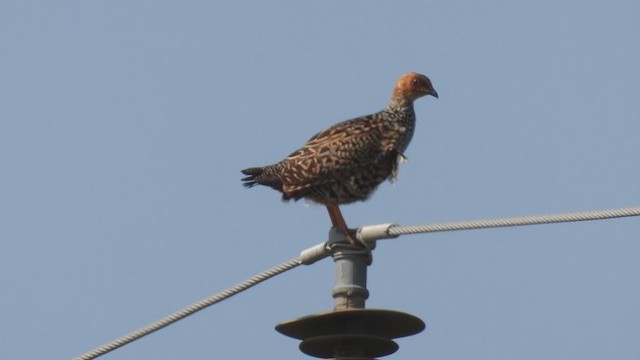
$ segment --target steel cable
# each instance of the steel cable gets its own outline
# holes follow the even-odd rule
[[[422,233],[462,230],[501,227],[519,226],[541,224],[595,220],[609,219],[623,217],[640,216],[640,207],[625,208],[593,211],[555,214],[515,217],[465,221],[409,226],[400,226],[394,225],[388,228],[388,235],[393,236]]]
[[[301,265],[301,258],[296,258],[279,265],[271,268],[244,281],[235,285],[228,289],[193,304],[131,333],[99,347],[76,358],[73,360],[85,360],[94,359],[105,354],[163,328],[195,313],[205,308],[228,298],[252,287],[272,277]]]

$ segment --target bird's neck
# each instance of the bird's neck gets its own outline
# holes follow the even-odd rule
[[[413,101],[408,99],[405,97],[399,97],[393,96],[390,101],[387,107],[387,109],[392,111],[395,112],[413,112]]]

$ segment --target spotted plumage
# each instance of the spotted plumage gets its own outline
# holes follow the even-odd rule
[[[281,192],[283,200],[298,199],[304,198],[327,206],[333,225],[348,233],[346,225],[337,205],[366,200],[382,181],[395,179],[399,162],[404,158],[403,154],[410,142],[414,132],[416,119],[413,104],[414,100],[425,95],[438,96],[429,79],[422,74],[409,73],[402,76],[397,83],[388,106],[379,112],[345,121],[337,124],[315,135],[303,146],[278,163],[262,167],[255,167],[242,170],[244,186],[251,187],[259,184],[269,186]]]

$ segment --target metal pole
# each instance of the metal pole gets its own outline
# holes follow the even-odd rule
[[[371,263],[371,254],[370,250],[356,248],[345,241],[345,235],[333,228],[329,234],[329,241],[333,258],[336,265],[336,280],[332,295],[335,300],[334,310],[357,309],[361,309],[365,308],[365,301],[370,296],[366,286],[367,278],[367,268]]]

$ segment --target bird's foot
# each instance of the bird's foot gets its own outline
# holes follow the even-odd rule
[[[350,228],[344,229],[336,228],[338,231],[344,235],[347,241],[350,245],[359,249],[368,249],[369,247],[363,242],[359,240],[358,239],[356,233],[357,233],[357,229],[348,229]]]
[[[329,240],[332,251],[347,251],[351,254],[361,254],[366,257],[366,261],[367,265],[371,265],[372,261],[372,250],[375,244],[369,244],[357,238],[357,229],[341,228],[333,226],[331,231]]]

